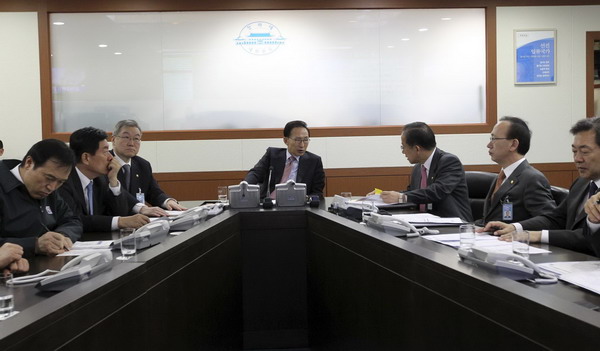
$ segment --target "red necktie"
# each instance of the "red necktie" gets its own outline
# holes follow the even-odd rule
[[[496,193],[502,184],[506,177],[505,173],[501,170],[498,176],[497,180],[492,196]]]
[[[295,159],[292,155],[287,159],[286,163],[282,177],[279,183],[278,184],[286,183],[289,177],[292,170]],[[276,197],[276,191],[274,190],[271,194],[271,198],[275,199]]]
[[[425,189],[427,186],[427,168],[423,165],[421,165],[421,172],[420,189]],[[420,204],[419,207],[420,212],[426,212],[426,204]]]

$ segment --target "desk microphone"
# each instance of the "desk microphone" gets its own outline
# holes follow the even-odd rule
[[[270,166],[269,169],[269,174],[266,191],[267,192],[266,196],[263,201],[263,209],[269,209],[273,208],[273,201],[270,197],[270,184],[273,168],[273,166]]]

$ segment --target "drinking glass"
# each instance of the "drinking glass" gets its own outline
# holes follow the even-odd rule
[[[218,200],[222,203],[226,203],[228,199],[228,186],[218,186]]]
[[[476,238],[475,225],[471,224],[464,224],[459,227],[460,235],[460,248],[466,250],[471,250],[475,243]]]
[[[115,259],[122,260],[128,260],[136,254],[136,242],[135,237],[133,237],[135,230],[134,228],[122,228],[119,233],[121,253],[121,255]],[[133,236],[129,238],[129,236]]]
[[[511,231],[512,245],[512,251],[516,254],[528,259],[529,257],[529,243],[530,235],[529,231]]]
[[[11,281],[13,277],[12,273],[4,273],[0,272],[0,320],[3,320],[9,317],[13,314],[14,306],[14,298],[12,292],[12,288]]]

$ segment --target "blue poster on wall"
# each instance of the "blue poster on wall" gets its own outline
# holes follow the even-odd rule
[[[556,30],[542,30],[518,31],[515,31],[515,47],[516,55],[515,78],[515,84],[541,84],[556,83],[555,71],[556,67]]]

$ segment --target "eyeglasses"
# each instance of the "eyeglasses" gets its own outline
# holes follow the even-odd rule
[[[310,138],[296,138],[292,139],[289,140],[293,140],[297,145],[304,143],[304,144],[308,144],[310,142]]]
[[[495,142],[497,140],[511,140],[515,138],[498,138],[491,136],[490,137],[490,142]]]
[[[137,144],[140,144],[141,142],[141,138],[137,137],[131,138],[133,137],[127,136],[119,136],[117,135],[116,137],[123,139],[128,143],[131,141],[132,141]]]

